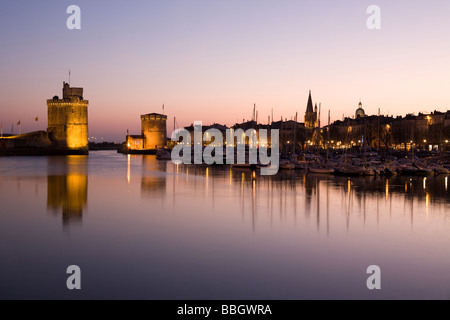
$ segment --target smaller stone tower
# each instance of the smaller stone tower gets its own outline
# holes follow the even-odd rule
[[[141,115],[141,125],[142,135],[144,138],[144,149],[150,150],[162,148],[166,147],[167,141],[167,135],[166,131],[167,123],[167,116],[160,114],[154,113],[150,113],[152,114]]]

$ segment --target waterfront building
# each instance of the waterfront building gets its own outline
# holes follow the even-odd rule
[[[126,153],[156,153],[157,149],[165,148],[167,144],[167,116],[162,114],[154,113],[149,114],[141,115],[141,135],[127,135],[125,144],[119,152]]]

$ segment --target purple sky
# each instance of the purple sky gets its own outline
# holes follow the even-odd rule
[[[172,130],[174,115],[179,126],[186,126],[198,120],[208,124],[215,122],[230,125],[251,117],[254,102],[258,105],[260,121],[265,123],[273,107],[275,119],[294,117],[296,112],[303,118],[306,107],[308,91],[312,90],[314,102],[322,102],[322,124],[326,122],[327,112],[331,110],[332,120],[341,119],[343,114],[352,116],[361,98],[367,114],[376,114],[379,107],[383,114],[403,115],[407,113],[450,109],[450,4],[449,0],[413,1],[323,1],[212,0],[148,1],[64,1],[58,0],[42,1],[2,0],[0,4],[0,119],[6,132],[11,130],[11,124],[22,120],[22,132],[46,128],[46,99],[61,94],[62,82],[67,81],[69,68],[72,74],[71,85],[85,88],[85,98],[90,100],[89,119],[90,136],[102,137],[106,140],[123,141],[128,127],[133,134],[140,131],[140,114],[160,111],[163,103]],[[71,3],[81,7],[81,30],[67,30],[66,25],[66,9]],[[367,6],[375,4],[381,7],[381,30],[369,30],[366,26]]]

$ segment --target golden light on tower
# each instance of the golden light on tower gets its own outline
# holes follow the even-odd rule
[[[49,137],[57,148],[64,150],[75,150],[84,154],[88,154],[88,109],[89,101],[83,99],[83,88],[71,88],[69,84],[63,82],[63,96],[61,100],[57,95],[51,99],[47,100],[48,112],[48,131]]]

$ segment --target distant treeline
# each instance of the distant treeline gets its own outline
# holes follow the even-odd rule
[[[90,151],[103,150],[118,150],[121,146],[122,145],[117,143],[111,142],[103,142],[99,143],[93,142],[89,142],[89,149]]]

